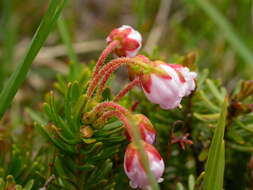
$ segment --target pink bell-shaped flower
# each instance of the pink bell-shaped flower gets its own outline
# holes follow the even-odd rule
[[[136,114],[132,117],[134,117],[136,124],[140,132],[140,133],[142,140],[150,144],[153,144],[155,140],[156,136],[156,132],[152,124],[148,118],[142,114]],[[129,141],[132,141],[132,139],[131,135],[128,134],[128,132],[126,132],[126,135]]]
[[[150,187],[147,175],[143,167],[143,165],[141,161],[140,154],[137,149],[133,143],[130,143],[127,148],[125,153],[124,162],[124,166],[125,172],[128,177],[130,180],[129,185],[133,188],[149,189]],[[149,162],[149,166],[151,171],[156,179],[158,183],[162,182],[163,180],[162,176],[164,171],[164,162],[158,151],[150,144],[146,143],[142,141],[144,148],[144,150],[147,155]]]
[[[114,53],[118,56],[134,57],[138,52],[142,45],[142,38],[139,32],[135,30],[130,26],[126,25],[124,25],[120,27],[113,30],[106,39],[107,43],[111,43],[112,41],[117,40],[121,43],[119,45],[114,51]]]
[[[167,73],[163,75],[154,74],[154,73],[147,75],[141,75],[140,78],[141,85],[143,89],[146,96],[152,103],[159,104],[161,108],[166,109],[171,109],[175,108],[179,105],[181,101],[184,96],[188,96],[194,90],[196,85],[194,80],[197,75],[195,72],[191,72],[188,68],[178,64],[167,64],[160,61],[156,61],[151,63],[159,67]]]

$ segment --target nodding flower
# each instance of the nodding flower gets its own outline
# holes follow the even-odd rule
[[[161,108],[166,109],[172,109],[178,107],[183,97],[190,95],[193,90],[194,90],[196,85],[194,80],[197,76],[196,72],[191,72],[188,68],[183,66],[179,64],[167,64],[161,61],[155,61],[151,63],[151,64],[165,71],[165,74],[158,75],[157,73],[143,74],[140,77],[140,82],[146,96],[151,102],[155,104],[159,104]]]
[[[110,43],[116,40],[120,41],[119,42],[119,44],[116,49],[115,47],[114,54],[115,54],[120,57],[123,56],[128,57],[132,57],[136,56],[138,52],[142,45],[142,38],[140,33],[132,28],[133,27],[126,25],[124,25],[120,27],[113,30],[112,31],[108,36],[106,39],[107,43]]]
[[[130,180],[129,185],[133,188],[150,189],[148,178],[142,163],[141,161],[140,154],[137,149],[133,143],[130,143],[127,148],[125,153],[124,160],[124,166],[125,172],[128,177]],[[144,148],[144,150],[147,155],[149,161],[149,165],[150,169],[158,183],[162,182],[163,180],[162,176],[164,171],[164,162],[158,151],[156,150],[154,146],[143,141],[142,141]]]

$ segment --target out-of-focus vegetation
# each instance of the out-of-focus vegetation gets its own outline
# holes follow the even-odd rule
[[[65,150],[60,149],[63,145],[58,142],[51,142],[47,134],[41,137],[43,126],[50,125],[49,129],[55,132],[53,126],[57,124],[43,109],[46,101],[49,105],[52,95],[46,93],[54,88],[59,89],[55,94],[56,100],[55,105],[51,105],[59,115],[66,119],[60,111],[68,85],[67,83],[77,79],[76,85],[83,89],[82,84],[88,81],[93,67],[99,54],[105,46],[105,38],[112,29],[124,24],[132,25],[142,33],[144,42],[142,53],[147,54],[154,59],[160,59],[170,62],[179,62],[183,59],[182,55],[192,52],[197,53],[197,60],[196,64],[199,72],[198,88],[195,94],[184,100],[182,109],[178,109],[171,111],[162,110],[157,106],[149,104],[145,97],[137,90],[133,91],[120,103],[129,108],[133,105],[135,101],[140,102],[136,110],[148,116],[158,131],[158,140],[156,144],[165,161],[166,169],[161,189],[199,189],[205,175],[215,175],[215,170],[204,173],[209,148],[219,149],[221,155],[225,154],[224,190],[253,189],[253,145],[252,136],[253,132],[252,121],[252,81],[244,85],[244,93],[247,88],[249,95],[243,98],[240,92],[240,85],[242,80],[252,80],[253,67],[253,2],[249,0],[208,0],[120,0],[76,0],[67,2],[62,12],[61,17],[50,26],[51,32],[46,29],[44,34],[50,33],[43,47],[35,59],[25,81],[16,95],[9,109],[0,122],[0,189],[51,189],[128,189],[128,180],[123,171],[122,163],[126,141],[123,135],[119,136],[121,125],[115,121],[96,133],[95,137],[99,139],[97,143],[93,143],[91,139],[84,143],[83,153],[88,155],[86,159],[91,162],[81,165],[74,165],[75,160],[71,157],[71,153],[75,152],[75,142],[68,142]],[[8,78],[16,69],[23,57],[35,32],[49,5],[49,1],[39,0],[1,0],[0,5],[0,89],[2,89]],[[221,123],[222,118],[220,112],[226,93],[229,97],[228,114],[226,121],[226,127],[224,137],[225,145],[220,147],[211,143],[213,132],[219,118]],[[172,133],[177,136],[181,136],[186,133],[190,133],[190,138],[194,144],[183,150],[177,145],[170,144]],[[126,72],[122,68],[115,77],[119,80],[111,80],[112,93],[117,92],[126,82]],[[100,153],[101,144],[112,147]],[[210,189],[210,183],[205,178],[204,185]],[[106,144],[106,138],[111,138],[115,141]],[[112,96],[108,90],[104,97],[108,98]],[[207,165],[216,165],[215,161],[209,161]],[[88,171],[79,176],[83,168]],[[222,142],[223,137],[214,136]],[[108,131],[112,129],[116,130],[112,134]],[[83,178],[87,188],[83,187]],[[66,164],[66,168],[61,167]]]

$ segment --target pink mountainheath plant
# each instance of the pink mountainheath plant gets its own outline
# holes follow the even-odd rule
[[[156,104],[159,104],[161,108],[168,109],[176,108],[180,103],[183,97],[189,95],[195,88],[195,79],[197,74],[191,71],[186,67],[179,64],[167,64],[159,60],[153,61],[143,55],[137,55],[142,45],[141,43],[142,39],[141,35],[130,26],[124,25],[113,30],[106,39],[108,44],[100,56],[96,64],[90,80],[88,80],[86,85],[79,85],[77,81],[73,83],[69,83],[66,93],[71,94],[66,96],[66,101],[64,109],[66,114],[68,123],[64,123],[65,119],[60,119],[54,115],[52,118],[55,125],[61,126],[64,133],[68,137],[74,136],[77,130],[84,142],[88,144],[93,143],[97,140],[94,138],[99,136],[105,125],[109,121],[113,118],[119,120],[124,128],[125,134],[130,144],[127,147],[124,158],[124,169],[126,174],[130,180],[130,186],[134,188],[149,189],[155,186],[155,180],[159,183],[163,181],[162,176],[165,168],[163,159],[159,153],[153,145],[156,139],[157,133],[148,117],[142,114],[134,113],[118,103],[135,86],[142,88],[149,101]],[[125,64],[128,71],[130,82],[124,87],[111,99],[105,100],[103,93],[106,88],[106,84],[110,77],[117,69]],[[50,110],[47,113],[55,112],[56,108],[49,108],[55,104],[52,92],[49,99],[49,103],[44,103],[45,109]],[[77,91],[79,86],[83,86],[85,94],[78,98],[72,95]],[[64,137],[64,141],[70,143],[68,151],[75,154],[76,148],[72,147],[73,143],[78,141],[70,141]],[[105,63],[106,57],[112,53],[119,56]],[[76,102],[74,114],[69,107],[69,103]],[[70,124],[76,127],[72,131],[67,128]],[[184,143],[175,138],[173,143]],[[146,156],[142,154],[142,144],[144,149],[143,150]],[[79,127],[79,116],[82,124]],[[60,136],[59,131],[55,133]],[[122,140],[126,140],[121,135]],[[75,99],[68,100],[72,97]],[[56,129],[51,127],[51,130]],[[111,135],[111,132],[106,133]]]

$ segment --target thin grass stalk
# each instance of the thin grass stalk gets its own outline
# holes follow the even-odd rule
[[[78,75],[79,67],[79,61],[77,56],[72,45],[70,34],[68,30],[67,25],[63,17],[59,17],[59,18],[57,21],[58,29],[60,33],[62,39],[67,49],[67,52],[71,62],[70,65],[69,80],[72,81],[76,79],[77,79]]]

